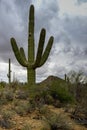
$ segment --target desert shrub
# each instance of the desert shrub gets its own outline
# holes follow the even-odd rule
[[[23,106],[18,106],[15,108],[15,112],[21,116],[25,115],[26,113],[26,108]]]
[[[63,83],[59,84],[54,83],[50,88],[50,93],[54,99],[57,99],[64,103],[64,102],[69,103],[74,102],[74,98],[70,93],[66,84],[61,84]]]
[[[80,85],[78,89],[80,89],[80,94],[79,92],[78,94],[79,90],[78,92],[77,90],[77,94],[79,98],[79,100],[77,100],[76,105],[74,111],[73,113],[72,111],[72,118],[76,120],[78,122],[80,123],[78,124],[81,124],[87,127],[87,84],[83,84],[81,87]]]
[[[64,103],[65,102],[66,103],[70,103],[74,102],[74,96],[70,93],[67,83],[63,80],[56,80],[55,82],[55,80],[50,83],[52,84],[46,85],[47,84],[44,85],[42,84],[35,86],[34,85],[30,91],[30,96],[31,94],[34,99],[38,94],[39,99],[40,98],[43,98],[44,99],[44,103],[47,104],[53,104],[53,100],[59,100]]]
[[[40,107],[45,104],[45,97],[47,94],[47,93],[44,89],[44,88],[38,85],[33,85],[35,86],[31,86],[33,87],[29,89],[29,95],[31,104],[35,106],[33,107]]]
[[[9,90],[8,90],[3,93],[5,97],[8,101],[13,101],[14,97],[14,95],[13,91]]]
[[[3,89],[6,85],[6,82],[2,81],[1,83],[0,81],[0,88],[2,88],[3,86]]]
[[[68,118],[63,114],[59,113],[60,114],[56,113],[55,113],[51,111],[50,110],[47,106],[43,106],[40,110],[40,113],[44,116],[43,120],[47,123],[48,123],[51,129],[52,130],[61,130],[59,129],[64,130],[73,130],[72,125],[72,123],[66,119]]]
[[[61,80],[57,81],[59,80],[55,81],[56,80],[52,81],[52,83],[48,85],[44,84],[46,85],[40,84],[39,86],[38,84],[34,86],[31,86],[33,87],[29,89],[29,97],[35,100],[38,99],[38,101],[39,102],[35,101],[40,104],[42,103],[42,105],[47,104],[52,104],[52,105],[54,104],[54,100],[59,100],[64,103],[70,103],[74,102],[74,98],[69,91],[67,84],[64,80]]]
[[[62,114],[57,114],[52,112],[46,107],[44,107],[41,111],[41,112],[44,116],[45,117],[44,120],[50,125],[51,129],[52,130],[57,130],[61,129],[66,130],[73,130],[71,122],[67,121],[67,117]]]
[[[49,90],[45,89],[48,87],[44,87],[44,89],[39,93],[38,94],[40,101],[42,100],[42,105],[47,104],[53,104],[54,102],[54,100],[52,96],[50,95]]]
[[[4,88],[0,83],[0,93]]]
[[[41,114],[45,116],[47,114],[49,114],[49,110],[47,106],[45,105],[46,106],[42,106],[39,111],[40,111]]]
[[[14,104],[14,108],[15,112],[21,116],[26,115],[26,114],[31,112],[32,110],[33,112],[33,108],[32,104],[31,104],[28,102],[22,102],[18,101],[18,102]]]
[[[66,106],[65,104],[60,102],[61,101],[57,99],[56,101],[55,99],[55,102],[53,104],[54,107],[59,108]]]
[[[52,96],[50,95],[49,91],[49,87],[48,86],[44,86],[41,84],[42,85],[37,85],[32,87],[29,91],[29,95],[34,102],[35,102],[37,108],[38,107],[39,107],[45,104],[53,104],[54,100]]]
[[[20,90],[16,92],[16,96],[14,96],[18,99],[22,99],[26,100],[27,99],[29,94],[28,93],[28,92]]]
[[[3,128],[9,129],[12,128],[12,123],[8,120],[1,119],[0,122],[0,126]]]
[[[18,80],[13,81],[10,85],[9,84],[10,88],[16,89],[20,87],[20,84]]]
[[[51,128],[49,124],[45,121],[42,122],[43,126],[43,127],[39,129],[41,130],[51,130]]]
[[[38,105],[36,101],[34,100],[36,99],[31,99],[30,98],[29,103],[31,107],[31,111],[35,110],[36,108],[37,106],[38,108]]]
[[[51,130],[59,130],[57,129],[66,130],[73,130],[71,123],[68,121],[67,120],[66,116],[65,118],[64,115],[52,113],[52,111],[48,116],[48,114],[44,117],[46,117],[46,120],[51,127]]]
[[[0,125],[3,129],[4,128],[8,129],[12,128],[13,124],[11,120],[13,116],[14,113],[12,111],[8,110],[4,110],[1,112]]]
[[[30,124],[26,123],[28,124],[25,124],[21,130],[31,130],[31,128]]]
[[[1,97],[3,98],[0,98],[0,106],[5,105],[8,103],[7,99],[5,97]]]
[[[13,102],[14,107],[18,106],[19,104],[19,100],[18,99],[14,99]]]
[[[4,88],[2,92],[1,90],[0,97],[0,105],[4,105],[8,103],[8,101],[13,101],[14,97],[14,95],[13,91],[8,88]]]
[[[53,97],[49,94],[44,97],[45,104],[53,104],[54,102],[54,101]]]
[[[2,110],[1,113],[3,119],[7,120],[12,118],[14,113],[13,111],[9,110]]]

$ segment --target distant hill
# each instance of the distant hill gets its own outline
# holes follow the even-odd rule
[[[56,84],[62,83],[66,84],[66,81],[65,80],[60,78],[56,76],[52,76],[52,75],[48,77],[46,77],[48,78],[44,80],[39,84],[44,85],[51,85],[56,82]]]

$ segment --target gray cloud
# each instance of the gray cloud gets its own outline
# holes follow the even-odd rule
[[[43,2],[43,7],[39,8],[39,11],[36,12],[36,22],[37,20],[36,30],[40,29],[41,28],[43,27],[41,26],[45,27],[49,32],[51,25],[52,18],[53,20],[56,16],[57,17],[58,14],[57,14],[59,10],[59,8],[56,0],[54,3],[54,1],[48,2],[44,1],[46,2]],[[47,6],[46,4],[47,2]]]
[[[77,0],[78,4],[86,3],[87,1],[87,0]]]
[[[63,22],[64,31],[65,29],[67,33],[67,37],[68,35],[71,39],[73,43],[74,42],[76,44],[81,45],[81,43],[83,47],[83,43],[85,45],[87,45],[87,17],[86,17],[80,16],[82,17],[66,17]]]
[[[15,1],[11,1],[11,0],[8,2],[5,0],[3,1],[1,1],[0,6],[0,57],[4,60],[6,60],[7,57],[10,58],[10,55],[9,55],[11,51],[10,39],[12,36],[16,36],[18,39],[19,35],[19,32],[22,33],[22,29],[20,28],[22,24],[22,22],[20,18],[17,14],[16,9],[14,2]]]

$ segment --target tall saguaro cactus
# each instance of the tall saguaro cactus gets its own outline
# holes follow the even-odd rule
[[[27,68],[27,81],[29,85],[35,84],[35,79],[36,81],[35,77],[36,79],[35,72],[36,68],[41,67],[46,61],[49,55],[53,42],[54,39],[53,36],[50,37],[47,45],[44,51],[44,46],[46,31],[43,27],[40,34],[40,35],[38,48],[36,58],[35,57],[35,48],[34,33],[34,7],[32,4],[30,7],[29,21],[28,34],[28,58],[26,58],[24,51],[24,49],[22,47],[19,49],[16,43],[16,40],[13,38],[11,38],[11,42],[12,48],[14,52],[16,58],[21,65]]]
[[[8,73],[7,75],[9,83],[11,83],[11,60],[9,58],[9,62]]]

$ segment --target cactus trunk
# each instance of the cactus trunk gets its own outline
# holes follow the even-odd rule
[[[30,86],[34,84],[35,84],[36,79],[35,78],[35,69],[31,69],[27,68],[27,81],[29,85]]]
[[[9,58],[9,64],[7,77],[8,77],[8,82],[11,83],[11,60]]]
[[[19,49],[14,38],[11,38],[11,42],[12,48],[14,52],[16,58],[21,65],[27,68],[27,82],[30,87],[33,84],[35,84],[36,78],[36,68],[41,67],[46,61],[49,55],[50,51],[51,50],[54,38],[51,36],[48,41],[48,43],[45,49],[44,48],[44,44],[45,40],[46,30],[44,28],[41,30],[39,42],[37,53],[36,58],[35,60],[35,50],[34,35],[34,7],[32,4],[30,7],[29,21],[28,34],[28,57],[26,58],[24,51],[24,49],[22,47]]]

